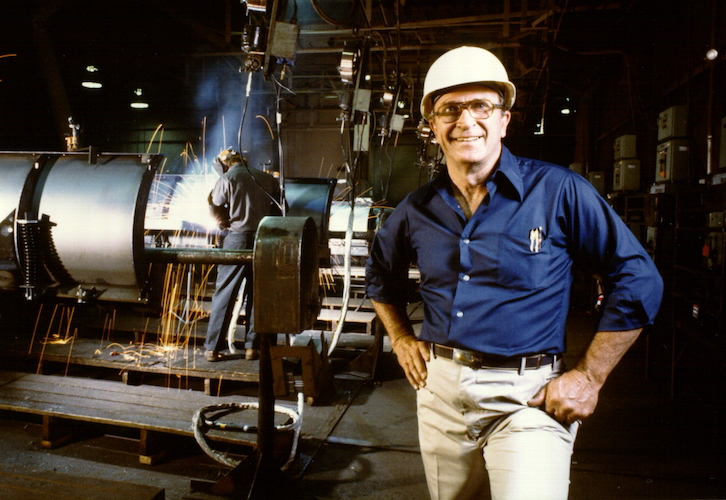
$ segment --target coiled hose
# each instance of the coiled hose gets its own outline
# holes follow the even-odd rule
[[[197,410],[192,419],[192,427],[195,439],[205,453],[216,461],[233,468],[240,464],[241,460],[229,457],[211,448],[204,434],[203,429],[212,426],[223,429],[253,432],[257,430],[255,426],[238,426],[221,424],[209,421],[204,416],[207,412],[227,410],[229,413],[251,409],[259,409],[259,403],[255,402],[248,403],[227,403],[203,407]],[[274,408],[275,412],[290,416],[291,421],[274,427],[279,431],[287,431],[292,430],[294,434],[291,450],[287,461],[280,469],[285,472],[296,456],[303,416],[304,400],[303,393],[298,393],[298,411],[278,404]]]

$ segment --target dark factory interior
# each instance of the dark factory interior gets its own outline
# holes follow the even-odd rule
[[[588,180],[631,230],[653,260],[665,284],[661,309],[607,380],[595,413],[583,422],[572,455],[570,500],[651,499],[726,499],[724,404],[726,373],[726,230],[726,2],[722,0],[510,0],[443,2],[428,0],[24,0],[0,4],[0,458],[0,499],[188,499],[255,498],[404,500],[429,498],[418,441],[416,399],[364,288],[365,263],[376,231],[405,196],[437,175],[445,161],[419,109],[427,69],[445,51],[464,45],[486,48],[501,60],[518,91],[504,145],[516,155],[563,165]],[[216,248],[223,234],[209,214],[208,196],[218,177],[215,157],[228,147],[241,152],[250,166],[275,174],[285,195],[285,218],[259,224],[254,249],[229,256]],[[260,360],[245,358],[245,312],[236,310],[223,362],[205,360],[204,342],[219,259],[240,259],[254,267],[255,325],[264,339]],[[589,343],[597,323],[600,290],[596,278],[575,266],[564,360],[572,367]],[[424,319],[417,268],[409,269],[408,314],[417,329]]]

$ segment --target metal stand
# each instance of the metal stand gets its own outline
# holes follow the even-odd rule
[[[215,484],[211,490],[214,494],[231,496],[251,500],[267,500],[276,497],[275,492],[282,483],[283,475],[276,463],[274,457],[274,443],[276,430],[274,423],[274,410],[275,400],[270,350],[272,337],[268,334],[263,334],[260,339],[259,378],[258,393],[259,400],[257,446],[256,450]]]

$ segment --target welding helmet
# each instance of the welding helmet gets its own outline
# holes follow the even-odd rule
[[[216,161],[221,165],[223,172],[226,172],[231,166],[242,162],[240,153],[236,151],[231,147],[224,150],[217,156]]]
[[[433,102],[437,96],[456,87],[471,84],[483,84],[502,91],[504,99],[504,110],[510,110],[514,104],[516,97],[516,88],[509,78],[506,70],[498,58],[487,50],[479,47],[462,46],[444,53],[431,65],[424,82],[423,96],[420,107],[421,112],[424,118],[429,119],[433,110]]]

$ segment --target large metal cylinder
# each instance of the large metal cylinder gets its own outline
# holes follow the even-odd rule
[[[0,214],[7,215],[0,227],[0,234],[12,234],[1,239],[0,254],[7,268],[14,259],[27,277],[32,264],[40,262],[47,276],[45,281],[54,283],[58,295],[81,297],[89,293],[107,300],[138,301],[145,282],[146,269],[143,250],[144,216],[153,174],[162,157],[155,155],[72,153],[0,153]],[[25,289],[31,289],[36,285],[26,280]],[[42,224],[41,228],[33,231],[30,226]],[[31,234],[34,242],[23,241]],[[14,250],[11,256],[10,240]]]

